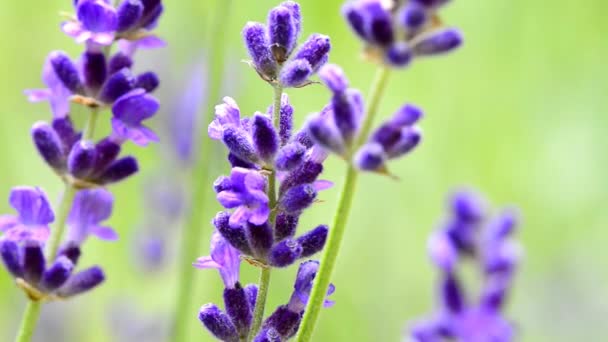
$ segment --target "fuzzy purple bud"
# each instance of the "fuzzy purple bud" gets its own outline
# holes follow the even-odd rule
[[[323,170],[323,165],[314,161],[308,160],[287,175],[287,176],[281,183],[279,191],[279,194],[284,194],[288,190],[296,186],[303,184],[309,183],[313,183],[322,172]]]
[[[268,223],[265,223],[260,225],[256,225],[249,223],[247,226],[249,234],[249,242],[255,256],[261,259],[265,259],[267,255],[273,244],[273,233],[271,228]]]
[[[119,71],[124,68],[130,69],[133,65],[133,61],[129,55],[119,52],[112,56],[108,64],[108,74],[113,74]]]
[[[62,297],[69,297],[77,295],[91,290],[101,284],[105,280],[105,276],[103,270],[97,266],[92,267],[77,273],[71,277],[69,279],[66,284],[59,289],[58,294]]]
[[[104,54],[100,52],[90,52],[88,51],[83,54],[82,65],[84,77],[84,81],[87,87],[95,90],[99,89],[105,81],[107,76],[107,68],[106,59]]]
[[[295,58],[298,59],[304,59],[308,61],[313,70],[317,70],[324,64],[331,49],[330,39],[328,36],[319,34],[312,34],[308,39],[300,48]]]
[[[50,125],[44,122],[36,122],[32,128],[31,132],[34,143],[38,151],[47,164],[54,169],[58,171],[63,171],[65,167],[65,159],[62,144],[62,142],[57,134]]]
[[[338,66],[334,64],[329,64],[322,67],[319,71],[319,76],[321,80],[332,92],[337,93],[341,93],[345,91],[349,86],[348,80],[345,75],[343,70]]]
[[[237,283],[234,288],[226,288],[224,291],[224,301],[226,309],[226,312],[230,318],[241,338],[246,338],[252,322],[252,309],[250,306],[250,302],[244,289]]]
[[[405,28],[410,31],[416,31],[420,29],[424,26],[428,19],[428,13],[424,7],[418,2],[414,1],[410,1],[407,5],[403,7],[403,8],[399,14],[399,23]]]
[[[280,149],[275,162],[277,170],[284,171],[289,171],[294,169],[303,163],[307,152],[307,150],[305,146],[297,142],[293,142],[286,145]]]
[[[111,163],[117,158],[120,152],[121,148],[119,144],[117,144],[110,139],[106,138],[98,142],[95,146],[95,151],[96,157],[94,169],[96,173],[100,173],[106,170]]]
[[[252,253],[244,226],[240,225],[235,227],[233,227],[229,224],[230,214],[224,211],[222,212],[218,212],[214,218],[212,223],[225,240],[231,245],[243,253],[248,254]]]
[[[301,236],[297,238],[297,242],[302,246],[302,250],[301,257],[304,258],[309,257],[313,255],[322,250],[325,244],[328,235],[329,229],[327,225],[321,225]]]
[[[207,304],[202,306],[199,312],[199,319],[210,332],[217,338],[226,342],[239,342],[239,336],[236,329],[228,316],[213,304]]]
[[[249,284],[244,287],[249,302],[250,308],[255,308],[257,298],[258,290],[258,286],[255,284]]]
[[[55,262],[43,273],[41,284],[40,284],[42,288],[48,291],[53,291],[58,288],[62,286],[68,279],[72,273],[74,266],[71,260],[64,256],[59,256]]]
[[[280,241],[284,239],[293,237],[296,231],[299,220],[299,215],[288,214],[281,211],[276,217],[275,230],[274,229],[275,237],[275,241]]]
[[[243,160],[247,162],[256,163],[259,159],[255,148],[252,143],[248,134],[244,130],[231,126],[229,126],[224,129],[222,140],[231,153]]]
[[[277,65],[273,55],[269,47],[269,42],[267,36],[266,28],[262,23],[248,22],[244,28],[242,33],[246,47],[247,47],[249,54],[256,69],[259,73],[271,79],[276,77]]]
[[[270,47],[276,61],[280,64],[287,60],[296,44],[297,36],[296,28],[291,10],[283,6],[278,6],[271,10],[268,15],[268,31]]]
[[[124,0],[120,5],[117,10],[117,30],[120,32],[129,30],[135,26],[142,16],[144,10],[144,6],[140,0]]]
[[[301,245],[296,241],[289,239],[285,239],[274,246],[271,251],[269,257],[269,261],[272,266],[277,267],[286,267],[294,263],[301,256],[303,249]]]
[[[295,59],[288,62],[281,71],[280,78],[281,84],[285,87],[299,87],[305,85],[309,78],[313,73],[313,68],[309,62],[305,59]]]
[[[350,26],[357,35],[362,39],[367,40],[368,38],[365,27],[365,20],[364,13],[361,9],[356,2],[348,2],[342,7],[342,12]]]
[[[392,66],[396,67],[401,68],[405,67],[409,65],[413,57],[412,52],[408,44],[404,42],[397,42],[392,44],[386,52],[385,58],[388,63]]]
[[[45,268],[45,260],[41,246],[39,242],[35,241],[26,241],[23,250],[23,276],[27,282],[34,285],[38,284],[41,278]]]
[[[68,56],[64,52],[60,51],[54,51],[49,55],[49,59],[51,63],[53,69],[56,75],[66,88],[75,93],[82,93],[84,88],[78,72],[78,70],[74,64]]]
[[[339,155],[344,155],[346,147],[343,139],[338,129],[330,116],[331,112],[326,115],[322,114],[313,114],[305,124],[306,129],[308,134],[313,141],[322,147]]]
[[[470,191],[466,191],[459,191],[453,194],[450,200],[449,205],[455,217],[464,222],[471,223],[479,222],[484,217],[486,207],[483,200],[477,193]]]
[[[74,177],[79,178],[85,178],[91,174],[96,160],[96,152],[95,147],[92,142],[83,140],[77,143],[72,149],[68,157],[68,170]]]
[[[21,262],[21,258],[20,251],[18,245],[14,241],[8,240],[2,240],[0,243],[0,254],[2,258],[4,264],[6,268],[13,276],[18,277],[23,277],[23,266]]]
[[[462,35],[457,29],[449,28],[443,30],[430,33],[415,43],[412,48],[414,54],[418,56],[431,56],[446,53],[451,51],[462,45],[463,40]]]
[[[110,165],[100,177],[101,184],[106,184],[115,183],[123,180],[134,174],[138,171],[138,163],[134,157],[129,156],[117,160]]]
[[[149,71],[150,72],[145,72],[137,76],[135,82],[135,87],[145,89],[148,93],[153,91],[160,85],[160,81],[156,73]]]
[[[367,18],[367,29],[369,37],[376,43],[382,45],[388,45],[394,41],[394,33],[392,23],[391,14],[389,10],[385,9],[380,1],[376,1],[368,3],[366,14]]]
[[[272,163],[279,147],[279,137],[273,126],[272,120],[267,116],[260,113],[256,113],[253,118],[252,127],[252,137],[257,154],[265,161],[269,164],[273,164]]]
[[[385,152],[390,159],[396,158],[406,154],[410,152],[419,145],[422,138],[422,133],[419,127],[415,126],[409,127],[406,126],[401,129],[400,136],[399,140]]]
[[[282,305],[275,310],[272,315],[267,318],[263,325],[265,329],[272,329],[276,331],[285,341],[295,334],[299,325],[301,318],[300,312],[294,312],[289,309],[287,305]]]
[[[113,74],[108,78],[100,91],[99,98],[103,101],[107,103],[112,103],[125,94],[132,90],[135,86],[136,81],[129,69],[124,68],[119,71]]]
[[[288,213],[297,213],[309,207],[313,203],[317,196],[317,192],[312,184],[303,184],[291,188],[284,193],[281,197],[279,201],[279,205],[281,209]]]
[[[358,111],[359,108],[353,93],[348,93],[338,93],[333,96],[331,102],[334,115],[334,122],[340,133],[343,139],[349,146],[359,126],[360,113]]]
[[[386,153],[381,145],[377,143],[371,143],[366,144],[361,147],[355,156],[355,165],[360,169],[366,171],[380,171],[384,166],[387,159]]]

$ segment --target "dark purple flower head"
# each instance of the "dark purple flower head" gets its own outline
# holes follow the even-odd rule
[[[203,324],[214,336],[222,341],[231,342],[239,342],[239,335],[234,325],[231,321],[229,317],[214,304],[207,304],[202,306],[199,312],[199,319]]]
[[[439,269],[440,277],[438,289],[439,309],[431,318],[420,321],[411,328],[411,336],[416,342],[439,341],[445,338],[463,341],[511,341],[514,337],[512,325],[500,313],[512,284],[512,279],[520,254],[518,245],[509,238],[516,224],[516,219],[513,211],[506,211],[485,225],[483,221],[485,210],[482,199],[477,195],[469,191],[459,191],[452,195],[449,207],[451,216],[447,225],[432,234],[429,240],[429,253],[432,260]],[[467,285],[458,273],[458,264],[472,258],[482,277],[482,283],[478,294],[467,292]]]
[[[310,260],[300,264],[294,285],[294,290],[288,305],[289,309],[294,312],[302,313],[304,310],[308,301],[312,288],[313,282],[319,267],[319,261]],[[335,292],[335,288],[333,284],[331,283],[326,295],[329,296]],[[334,305],[333,301],[326,299],[324,302],[324,307],[330,307]]]
[[[136,145],[144,146],[152,142],[158,142],[158,136],[149,128],[142,124],[143,121],[155,115],[159,108],[159,102],[153,97],[147,94],[144,89],[138,88],[120,97],[115,103],[112,108],[113,116],[112,122],[113,134],[113,138],[117,141],[121,142],[127,140],[132,140]]]
[[[413,58],[444,53],[452,50],[462,44],[462,36],[456,31],[451,29],[436,31],[440,22],[438,15],[438,11],[448,0],[423,0],[401,1],[379,0],[351,0],[346,3],[341,11],[354,32],[365,44],[365,51],[372,59],[395,68],[402,68],[410,64]],[[434,30],[438,33],[427,33]]]
[[[198,268],[203,269],[208,269],[213,268],[218,269],[226,288],[234,288],[238,282],[239,278],[240,265],[241,261],[239,251],[236,249],[227,241],[223,237],[218,231],[215,231],[212,236],[210,250],[210,256],[199,257],[193,265]]]
[[[110,227],[101,225],[102,222],[106,220],[111,216],[113,204],[113,197],[111,193],[104,189],[100,188],[96,189],[82,190],[77,193],[71,210],[67,222],[69,228],[67,238],[67,240],[79,245],[83,243],[89,235],[93,235],[103,240],[107,240],[112,241],[118,238],[117,233]]]
[[[217,194],[218,201],[227,209],[237,209],[230,215],[230,226],[239,226],[248,222],[259,225],[265,223],[268,218],[270,210],[268,205],[269,201],[268,197],[265,192],[266,186],[266,179],[257,171],[237,167],[232,169],[230,177],[230,188],[222,191]]]
[[[0,216],[0,230],[4,232],[2,239],[16,241],[34,240],[44,242],[48,238],[49,232],[49,224],[54,221],[54,214],[46,195],[42,189],[37,187],[32,187],[20,186],[12,189],[9,198],[9,203],[16,211],[18,215],[6,215]]]

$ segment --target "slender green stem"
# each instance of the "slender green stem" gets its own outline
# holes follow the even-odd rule
[[[29,342],[33,336],[40,312],[42,303],[38,301],[29,301],[26,308],[22,319],[20,328],[14,342]]]
[[[192,290],[194,286],[194,270],[192,263],[199,255],[203,230],[205,209],[209,185],[209,159],[212,152],[211,145],[206,137],[201,136],[199,150],[197,151],[198,157],[194,159],[196,163],[191,171],[190,178],[193,191],[189,214],[185,221],[182,234],[179,263],[178,291],[175,309],[171,342],[183,342],[188,340],[189,328],[195,316],[192,312]],[[224,36],[221,31],[227,27],[232,0],[217,0],[217,11],[210,35],[208,50],[211,54],[209,69],[211,73],[209,80],[209,90],[208,99],[210,106],[208,113],[212,113],[214,104],[218,97],[221,86],[225,60],[224,56],[225,52]],[[208,120],[205,114],[202,121],[206,124]],[[200,129],[196,131],[204,132],[202,135],[206,134],[206,130]]]
[[[297,338],[297,342],[305,342],[310,341],[328,289],[346,227],[355,194],[358,177],[358,172],[350,162],[345,175],[345,180],[340,195],[337,209],[316,277],[309,301],[301,324]],[[388,80],[389,72],[388,68],[382,67],[377,73],[369,94],[369,102],[367,112],[363,123],[362,128],[356,141],[356,147],[360,146],[365,140],[369,134]]]
[[[45,256],[47,260],[54,260],[61,242],[64,232],[66,223],[77,189],[69,184],[66,184],[62,199],[56,212],[56,223],[55,227],[52,231],[46,245]]]
[[[259,330],[264,316],[265,306],[270,282],[271,274],[271,267],[266,267],[261,269],[258,288],[258,292],[256,300],[256,305],[254,311],[253,321],[249,336],[249,341],[253,341]]]
[[[95,108],[91,108],[89,118],[86,123],[83,132],[83,140],[90,140],[94,137],[95,129],[98,117],[99,117],[99,108],[93,107]]]

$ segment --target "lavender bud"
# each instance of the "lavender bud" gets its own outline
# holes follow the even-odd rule
[[[133,60],[127,55],[121,52],[117,52],[119,53],[114,54],[110,60],[108,64],[108,74],[113,74],[119,71],[124,68],[130,69],[131,68],[133,64]]]
[[[244,41],[254,65],[259,73],[269,78],[276,78],[277,65],[273,55],[269,47],[269,43],[267,37],[266,27],[262,23],[248,22],[244,28],[242,33]]]
[[[298,236],[297,242],[302,246],[302,250],[301,257],[304,258],[309,257],[313,255],[322,250],[325,244],[327,237],[329,229],[327,225],[320,225],[314,229],[299,237]]]
[[[6,268],[13,276],[18,277],[23,277],[23,267],[21,263],[20,251],[18,245],[14,242],[10,240],[2,240],[0,243],[0,254]]]
[[[349,93],[340,93],[334,95],[332,98],[332,104],[334,116],[334,121],[341,134],[343,140],[349,145],[358,128],[359,121],[358,108],[357,104]]]
[[[406,104],[396,112],[390,122],[395,125],[400,126],[410,126],[414,124],[420,120],[423,116],[423,111],[419,108],[414,105],[410,104]]]
[[[107,76],[107,68],[106,59],[104,54],[100,52],[92,52],[86,51],[83,56],[83,66],[84,82],[88,88],[96,90],[100,88],[105,81]]]
[[[306,121],[305,126],[308,134],[313,141],[320,146],[339,155],[344,155],[346,147],[343,139],[333,120],[330,120],[329,115],[326,116],[318,114],[314,114]]]
[[[319,163],[310,160],[304,162],[300,167],[289,173],[285,179],[281,183],[279,191],[281,195],[286,191],[291,188],[299,185],[309,183],[313,183],[322,172],[323,170],[323,165]]]
[[[464,305],[464,301],[462,296],[462,292],[459,285],[458,281],[453,274],[449,273],[445,275],[445,276],[441,284],[441,291],[443,304],[446,309],[453,313],[458,313],[463,309]]]
[[[71,91],[75,93],[84,93],[84,88],[78,72],[78,70],[74,64],[68,56],[64,52],[60,51],[53,51],[49,56],[52,67],[55,73],[65,87]]]
[[[70,278],[65,285],[64,285],[59,289],[58,294],[62,297],[69,297],[77,295],[91,290],[101,284],[105,280],[105,276],[102,269],[96,265],[92,267],[77,273]]]
[[[249,235],[249,243],[253,251],[255,256],[261,259],[265,259],[269,251],[272,246],[274,240],[272,231],[271,227],[267,223],[260,225],[255,225],[248,222],[247,227]]]
[[[326,60],[331,48],[330,38],[328,36],[319,34],[312,34],[308,39],[301,47],[296,55],[295,59],[303,59],[307,60],[310,64],[313,70],[317,70],[323,65]]]
[[[287,60],[290,54],[295,46],[297,38],[296,34],[297,34],[292,15],[291,10],[283,6],[274,7],[269,13],[268,18],[268,33],[270,40],[270,46],[276,61],[280,64]]]
[[[40,280],[45,268],[45,258],[41,247],[39,243],[35,241],[26,241],[23,250],[23,275],[25,280],[29,283],[33,285],[37,285],[40,281]]]
[[[60,287],[67,281],[71,274],[74,267],[74,264],[65,256],[59,256],[53,264],[44,272],[42,276],[41,287],[48,291],[52,291]]]
[[[75,142],[76,143],[81,138],[81,134],[76,133],[73,126],[71,119],[67,116],[63,118],[57,118],[53,119],[52,124],[53,129],[59,137],[62,143],[64,151],[69,151]]]
[[[399,14],[399,21],[402,26],[406,29],[410,31],[417,31],[424,26],[428,19],[427,11],[425,9],[419,2],[413,1],[415,2],[410,1],[407,5],[403,7],[403,8]]]
[[[295,37],[297,41],[297,39],[301,31],[301,13],[300,6],[297,2],[293,1],[285,1],[279,5],[288,8],[291,12],[291,16],[294,24],[295,30]]]
[[[271,251],[269,257],[269,261],[272,266],[277,267],[286,267],[294,263],[301,255],[303,249],[301,245],[296,241],[289,239],[285,239],[274,246]]]
[[[144,10],[144,6],[140,0],[124,0],[120,5],[117,10],[117,31],[121,32],[129,30],[135,26],[142,16]]]
[[[513,210],[505,210],[503,212],[490,222],[488,229],[489,233],[489,238],[496,241],[504,239],[511,235],[515,229],[517,225],[517,221],[518,217],[517,213]]]
[[[455,217],[462,222],[472,223],[476,223],[483,219],[485,212],[485,204],[482,198],[477,193],[470,191],[460,191],[453,194],[450,200],[450,207]]]
[[[207,304],[202,306],[199,312],[199,319],[210,332],[217,338],[223,341],[230,342],[239,342],[239,336],[234,326],[229,317],[213,304]]]
[[[394,39],[394,34],[392,24],[391,13],[387,10],[383,8],[380,0],[367,5],[367,10],[366,14],[368,22],[368,30],[370,38],[375,42],[381,45],[388,45],[392,43]]]
[[[274,234],[275,236],[275,241],[280,241],[284,239],[293,237],[296,232],[297,227],[299,220],[299,215],[288,214],[280,211],[276,218]]]
[[[313,203],[317,196],[317,192],[314,187],[310,184],[303,184],[291,188],[284,193],[279,200],[279,205],[281,209],[288,213],[297,213],[309,207]]]
[[[135,83],[135,87],[145,89],[149,93],[154,91],[159,85],[160,81],[156,73],[150,71],[141,74],[136,77]]]
[[[91,174],[93,170],[95,164],[96,158],[96,152],[95,147],[92,142],[83,140],[74,145],[68,157],[68,170],[74,177],[79,178],[85,178]]]
[[[370,139],[370,141],[380,144],[384,150],[386,150],[397,144],[397,143],[401,137],[401,131],[400,127],[390,122],[386,122],[374,131]]]
[[[338,66],[334,64],[329,64],[322,67],[319,71],[319,76],[321,80],[332,92],[336,93],[340,93],[345,92],[349,85],[348,80],[345,75],[342,69]]]
[[[245,291],[238,282],[233,289],[227,288],[224,291],[224,301],[227,313],[238,332],[241,338],[246,338],[252,323],[252,309],[249,304],[249,300]]]
[[[281,71],[280,77],[280,81],[283,87],[298,87],[303,86],[307,82],[309,77],[313,74],[313,69],[311,65],[307,60],[303,59],[295,59],[288,62]]]
[[[264,323],[264,328],[268,328],[275,329],[278,334],[284,339],[286,340],[295,334],[299,325],[301,318],[301,314],[291,311],[286,305],[282,305],[277,308],[272,314],[272,315],[268,317]]]
[[[366,33],[365,25],[365,21],[364,14],[361,9],[356,2],[347,2],[342,9],[343,14],[350,26],[357,35],[361,38],[365,40],[369,39]]]
[[[420,128],[416,126],[411,127],[405,127],[401,129],[399,142],[397,142],[391,147],[386,151],[387,156],[392,159],[406,154],[413,150],[417,146],[418,146],[422,138],[422,134]]]
[[[250,307],[251,308],[255,308],[255,306],[257,298],[258,290],[258,286],[255,284],[249,284],[244,287],[249,303]]]
[[[410,48],[408,44],[404,42],[396,42],[390,46],[390,47],[386,52],[385,58],[387,63],[395,67],[401,68],[405,67],[409,65],[412,59],[412,53]]]
[[[257,169],[258,167],[253,163],[248,162],[241,159],[232,153],[229,153],[227,158],[232,168],[236,167],[240,167],[250,169]]]
[[[387,157],[384,150],[380,144],[371,142],[373,143],[368,143],[362,146],[356,154],[354,162],[359,169],[366,171],[377,171],[381,170],[384,166]]]
[[[289,101],[289,96],[283,92],[281,100],[281,107],[279,115],[279,133],[281,144],[281,146],[285,145],[290,139],[292,134],[293,124],[293,117],[294,109],[291,105]],[[270,106],[268,112],[272,114],[274,110],[274,106]]]
[[[52,168],[59,171],[63,171],[65,168],[65,160],[62,146],[62,142],[57,134],[50,125],[44,122],[36,122],[32,128],[31,132],[34,143],[38,151],[47,164]]]
[[[68,258],[75,265],[77,264],[79,259],[81,255],[80,247],[74,242],[68,242],[66,245],[61,248],[58,254],[60,256],[64,256]]]
[[[138,163],[134,157],[129,156],[117,160],[110,165],[100,177],[100,182],[103,184],[108,184],[115,183],[121,181],[134,174],[138,171]]]
[[[255,148],[259,156],[268,163],[271,164],[277,152],[279,145],[279,137],[273,126],[272,120],[268,117],[260,113],[256,113],[253,119],[252,126],[252,136]]]
[[[307,152],[307,150],[305,146],[297,142],[293,142],[286,145],[280,149],[275,161],[276,169],[282,171],[289,171],[294,169],[303,163]]]
[[[250,255],[252,253],[247,236],[246,230],[243,226],[233,227],[229,224],[230,213],[226,212],[218,212],[214,218],[212,223],[218,231],[226,241],[235,248],[244,253]]]
[[[232,154],[246,162],[255,163],[257,162],[259,158],[253,145],[250,140],[249,134],[243,130],[231,126],[224,129],[222,140]]]
[[[428,56],[441,54],[449,52],[460,46],[463,40],[462,35],[457,29],[448,28],[440,31],[436,31],[429,34],[414,44],[412,48],[414,54],[418,56]]]
[[[135,86],[135,80],[130,70],[126,68],[124,68],[119,71],[113,74],[108,78],[100,91],[99,99],[107,103],[112,103],[118,99],[118,98],[132,90]]]
[[[94,168],[96,174],[100,174],[107,169],[110,164],[117,158],[119,154],[121,149],[120,145],[115,143],[109,138],[105,138],[98,142],[95,146],[95,150],[96,158]]]
[[[265,328],[261,330],[260,331],[253,341],[254,342],[282,342],[281,336],[279,334],[274,328]]]

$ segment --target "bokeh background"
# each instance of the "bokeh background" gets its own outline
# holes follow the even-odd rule
[[[517,322],[521,341],[602,341],[608,337],[606,322],[608,315],[608,173],[608,69],[606,65],[608,26],[608,3],[604,0],[533,2],[521,1],[456,1],[444,11],[444,21],[463,29],[467,44],[455,54],[416,63],[411,69],[394,73],[380,111],[385,118],[406,100],[425,108],[425,142],[414,154],[391,165],[400,182],[370,174],[362,178],[333,281],[337,286],[335,307],[323,311],[315,341],[399,341],[407,321],[432,311],[436,273],[426,258],[426,237],[442,221],[447,193],[461,185],[480,189],[497,206],[513,204],[521,209],[523,223],[518,235],[525,249],[525,257],[508,310],[510,317]],[[143,270],[135,245],[154,209],[143,200],[150,182],[178,180],[187,173],[168,160],[167,145],[162,144],[145,149],[127,148],[141,159],[142,173],[112,189],[117,199],[111,223],[122,235],[118,243],[88,241],[81,265],[100,264],[107,270],[108,282],[93,293],[70,301],[45,306],[37,341],[155,341],[166,331],[176,296],[176,250],[181,231],[178,224],[162,227],[168,252],[163,265]],[[50,50],[63,49],[76,56],[82,49],[59,31],[59,11],[71,11],[71,1],[3,1],[0,6],[0,118],[0,197],[7,196],[13,185],[41,185],[55,201],[63,185],[38,157],[30,141],[29,130],[35,120],[46,120],[51,116],[45,104],[28,104],[21,90],[41,86],[40,71],[45,57]],[[202,70],[202,78],[215,71],[203,65],[215,51],[207,45],[216,6],[226,0],[192,1],[167,1],[159,32],[169,43],[168,49],[140,53],[139,68],[158,68],[164,82],[158,94],[164,100],[161,114],[153,121],[159,129],[175,115],[175,107],[195,70]],[[227,52],[223,73],[226,82],[219,93],[236,98],[245,114],[264,109],[271,103],[272,92],[242,60],[247,57],[239,33],[247,20],[265,21],[266,11],[280,1],[250,0],[236,3],[219,31]],[[302,0],[305,34],[320,32],[333,37],[332,61],[343,66],[354,86],[366,91],[376,68],[360,59],[360,46],[339,15],[341,0]],[[215,271],[198,271],[190,306],[179,309],[191,311],[191,341],[212,340],[196,319],[198,306],[220,299],[222,285]],[[0,341],[12,340],[25,300],[5,272],[0,272]],[[344,164],[331,158],[324,177],[337,183],[337,187],[322,194],[323,201],[305,215],[303,228],[331,221]],[[327,103],[328,93],[320,86],[288,91],[296,108],[298,122]],[[289,299],[295,268],[273,273],[269,309]],[[205,208],[200,255],[208,254],[209,220],[218,208],[209,192],[210,205]],[[228,171],[220,145],[215,147],[207,162],[214,177]],[[200,120],[220,98],[205,98],[201,93]],[[257,281],[256,271],[243,264],[243,282]],[[0,201],[0,213],[10,213],[7,201]],[[85,114],[76,110],[74,114],[80,121]]]

